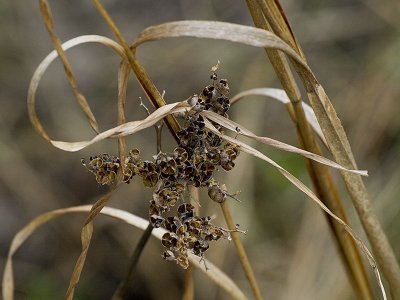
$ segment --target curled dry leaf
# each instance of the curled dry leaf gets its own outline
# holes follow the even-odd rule
[[[230,41],[257,47],[268,48],[273,48],[281,50],[288,54],[311,73],[312,73],[305,61],[286,43],[273,33],[260,29],[248,26],[224,22],[212,21],[175,21],[149,27],[142,31],[132,45],[133,48],[137,48],[141,44],[147,42],[166,38],[179,37],[188,37],[207,38]]]
[[[50,7],[47,0],[40,0],[40,10],[47,30],[49,34],[54,47],[58,54],[65,70],[65,74],[75,97],[78,103],[88,119],[90,124],[97,134],[99,131],[97,122],[84,95],[79,92],[76,82],[75,77],[73,73],[72,68],[66,55],[61,45],[61,42],[55,32],[53,19]]]
[[[236,95],[229,100],[232,106],[246,97],[251,96],[262,96],[269,97],[278,101],[284,104],[289,104],[290,100],[285,91],[286,90],[274,88],[256,88],[241,92]],[[305,114],[307,120],[313,129],[324,143],[326,146],[327,143],[320,126],[312,109],[309,105],[302,101],[302,104]]]
[[[13,266],[13,256],[15,253],[30,236],[41,226],[54,219],[67,214],[76,213],[86,213],[93,211],[93,207],[89,205],[84,205],[55,210],[45,213],[37,217],[20,230],[14,237],[10,247],[3,276],[2,289],[3,300],[12,300],[14,291]],[[194,265],[204,272],[207,276],[228,293],[232,298],[242,300],[247,298],[231,279],[217,267],[206,259],[206,264],[200,262],[196,256],[189,254],[189,259],[193,265]],[[146,229],[148,225],[148,221],[126,211],[109,207],[104,207],[100,213],[100,214],[108,216],[124,222],[128,224],[136,227],[142,230]],[[160,240],[166,231],[166,230],[159,228],[152,230],[153,236]],[[205,269],[205,265],[207,265],[207,270]]]
[[[57,50],[53,50],[39,65],[36,69],[33,75],[29,86],[28,93],[27,101],[28,107],[28,113],[31,121],[38,134],[48,141],[52,141],[44,129],[36,113],[35,102],[35,98],[37,89],[42,78],[47,69],[50,65],[58,56]],[[84,43],[99,43],[111,48],[116,52],[123,58],[125,57],[123,48],[119,44],[112,40],[108,38],[102,36],[94,35],[87,35],[85,36],[81,36],[70,40],[62,44],[62,49],[66,51],[71,48]],[[89,111],[91,109],[88,107]]]

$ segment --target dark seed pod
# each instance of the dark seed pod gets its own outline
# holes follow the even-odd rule
[[[221,203],[225,201],[226,199],[226,193],[222,191],[220,187],[217,185],[211,185],[208,190],[208,194],[211,199],[216,202]]]
[[[167,250],[163,252],[162,257],[164,260],[168,261],[172,261],[176,260],[175,256],[173,252],[169,250]]]
[[[215,95],[216,91],[215,92],[215,87],[211,85],[210,85],[206,87],[205,87],[202,92],[200,96],[206,103],[212,99]]]
[[[166,248],[171,250],[177,246],[178,242],[178,237],[174,234],[172,234],[168,232],[162,236],[162,243]]]
[[[225,96],[226,95],[229,93],[229,88],[228,81],[225,79],[220,79],[218,83],[216,85],[216,89],[220,94]]]
[[[150,221],[153,226],[153,227],[158,228],[163,224],[164,220],[165,219],[158,215],[151,215],[150,217]]]

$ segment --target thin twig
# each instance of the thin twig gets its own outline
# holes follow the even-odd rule
[[[252,268],[244,248],[242,243],[239,237],[236,227],[229,209],[227,201],[221,202],[221,208],[223,212],[227,225],[228,229],[232,231],[231,233],[232,239],[235,245],[239,259],[242,265],[243,269],[252,289],[255,299],[259,300],[263,299],[260,289],[257,282]]]
[[[153,227],[150,222],[148,226],[146,229],[143,233],[132,255],[130,260],[130,264],[126,275],[123,280],[119,285],[112,298],[112,300],[121,300],[123,299],[126,292],[131,281],[132,281],[135,268],[139,260],[141,254],[150,236],[153,229]]]
[[[58,54],[61,61],[63,65],[68,82],[78,103],[86,115],[92,128],[94,129],[96,133],[99,133],[98,125],[96,120],[94,116],[84,95],[79,92],[75,78],[72,71],[72,68],[66,55],[64,50],[62,48],[61,42],[54,30],[54,24],[50,7],[46,0],[40,0],[40,10],[47,30],[50,36],[53,45]]]
[[[183,290],[182,300],[193,300],[194,298],[194,290],[193,275],[193,271],[194,271],[192,266],[189,266],[184,275]]]
[[[116,25],[102,5],[99,0],[93,0],[94,3],[99,12],[103,17],[117,38],[119,42],[123,47],[129,63],[132,69],[145,92],[154,107],[158,108],[166,104],[161,94],[157,89],[154,84],[151,80],[148,75],[139,63],[134,55],[134,52],[130,48],[128,44]],[[168,115],[165,119],[166,124],[176,141],[179,142],[179,140],[176,134],[180,129],[179,124],[176,119],[173,115]]]

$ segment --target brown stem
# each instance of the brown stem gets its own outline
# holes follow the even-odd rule
[[[141,254],[150,236],[153,229],[153,227],[150,222],[148,226],[146,229],[143,233],[132,255],[130,260],[130,264],[126,275],[123,280],[119,285],[112,298],[112,300],[122,300],[127,291],[128,287],[132,280],[135,268],[139,260]]]
[[[227,201],[221,202],[221,208],[223,212],[226,222],[228,229],[232,231],[231,233],[232,239],[235,245],[239,259],[242,265],[243,269],[252,289],[255,299],[259,300],[263,299],[261,292],[256,279],[252,268],[247,255],[242,243],[239,237],[239,233],[234,231],[236,227],[231,214],[228,206]]]
[[[119,42],[123,47],[129,63],[132,69],[149,99],[154,106],[158,108],[166,104],[162,96],[153,83],[150,78],[145,71],[140,65],[134,55],[134,53],[111,18],[100,2],[97,0],[93,0],[94,4],[109,26],[117,38]],[[176,140],[177,142],[178,140],[176,133],[180,130],[180,126],[173,115],[169,115],[164,119],[166,124]]]
[[[193,274],[193,270],[192,266],[189,266],[184,275],[184,280],[183,287],[184,285],[183,291],[182,300],[193,300],[194,298],[194,291]]]
[[[266,49],[268,57],[283,87],[287,93],[292,105],[288,107],[289,112],[296,126],[299,140],[302,147],[311,152],[321,155],[321,151],[314,138],[309,125],[305,117],[301,102],[301,95],[285,57],[282,53],[272,49]],[[327,216],[327,220],[337,243],[338,249],[342,259],[348,275],[352,282],[356,292],[360,299],[373,299],[370,283],[358,249],[352,238],[348,235],[343,233],[342,227]],[[307,159],[307,168],[318,196],[327,207],[348,224],[347,217],[340,198],[335,184],[328,168],[317,163],[312,162]],[[248,0],[247,3],[254,22],[257,27],[267,30],[271,30],[258,6],[254,0]]]
[[[50,36],[53,45],[58,54],[61,61],[63,65],[68,82],[78,103],[86,115],[90,123],[92,128],[98,133],[99,131],[97,122],[90,108],[84,95],[79,92],[77,86],[75,78],[72,71],[72,68],[68,60],[64,50],[62,49],[62,45],[60,40],[57,36],[54,31],[54,25],[52,16],[49,4],[46,0],[40,0],[40,10],[47,30]]]

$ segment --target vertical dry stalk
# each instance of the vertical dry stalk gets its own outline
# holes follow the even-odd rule
[[[155,86],[143,68],[141,67],[125,39],[122,35],[118,28],[102,5],[98,0],[93,0],[96,7],[107,23],[114,34],[117,38],[119,42],[123,47],[129,63],[132,69],[140,83],[146,94],[149,98],[152,104],[157,108],[165,105],[165,102],[161,94]],[[178,141],[176,134],[180,129],[180,126],[173,115],[168,115],[165,119],[167,126],[174,137]]]
[[[296,125],[299,139],[302,147],[307,150],[317,154],[322,155],[321,151],[316,143],[308,123],[305,118],[304,112],[301,103],[301,95],[285,57],[282,53],[272,49],[266,49],[268,57],[283,87],[287,93],[292,105],[294,112],[290,110],[292,118]],[[343,233],[342,227],[328,217],[327,218],[331,229],[335,237],[342,258],[348,274],[360,299],[372,299],[371,285],[366,274],[365,267],[361,260],[360,254],[354,242],[349,235]],[[322,165],[306,160],[309,173],[318,196],[324,203],[327,207],[343,220],[348,223],[344,209],[331,175],[328,168]],[[254,0],[246,0],[254,22],[257,27],[267,30],[270,30],[269,26]]]
[[[372,207],[367,190],[362,180],[358,175],[350,174],[344,174],[342,171],[342,176],[365,231],[370,242],[374,253],[385,277],[389,284],[393,299],[400,299],[400,269],[393,251],[376,215]],[[356,165],[347,137],[328,96],[318,82],[310,82],[308,78],[301,72],[297,63],[293,62],[296,69],[307,91],[308,97],[328,143],[330,149],[336,161],[345,167],[355,169]],[[277,35],[292,46],[300,55],[304,56],[291,31],[283,12],[274,0],[257,0],[265,17]]]
[[[78,91],[76,81],[72,71],[72,68],[68,60],[64,50],[62,48],[60,39],[57,36],[54,31],[54,27],[53,20],[50,8],[48,4],[47,0],[40,0],[40,10],[47,30],[49,34],[54,47],[57,52],[62,63],[63,64],[67,79],[70,85],[74,95],[78,103],[82,109],[85,113],[88,119],[90,124],[97,134],[99,133],[98,126],[97,122],[89,106],[85,97]]]
[[[259,287],[252,268],[242,243],[239,236],[238,232],[231,232],[232,239],[236,247],[237,253],[238,255],[246,276],[249,282],[253,292],[255,299],[259,300],[263,298]],[[226,201],[221,203],[221,208],[223,212],[226,222],[228,229],[234,231],[236,227]]]
[[[194,289],[193,274],[194,270],[192,266],[189,266],[187,270],[184,275],[183,290],[182,300],[193,300],[194,298]],[[198,205],[199,201],[199,189],[193,186],[189,186],[189,189],[190,201],[193,206],[194,204],[196,216],[200,214],[200,210]]]
[[[189,266],[184,275],[183,290],[182,300],[193,300],[194,298],[194,291],[193,272],[194,270],[192,266]]]

